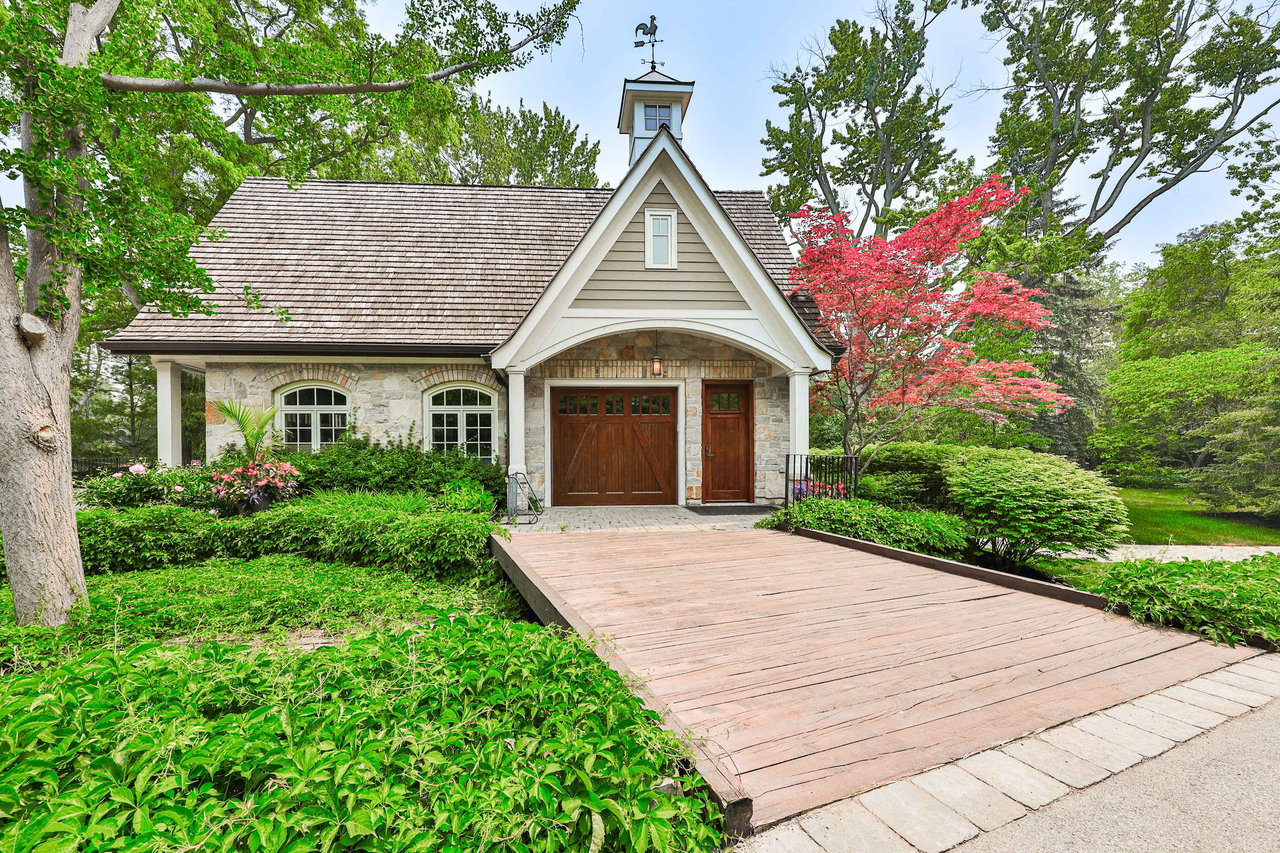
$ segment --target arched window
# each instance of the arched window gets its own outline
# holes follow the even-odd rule
[[[291,450],[315,450],[339,442],[348,428],[350,412],[349,397],[345,391],[321,385],[307,385],[289,389],[279,395],[280,423],[285,445]]]
[[[493,438],[494,404],[491,392],[473,386],[454,386],[430,390],[426,395],[427,405],[426,421],[428,425],[427,443],[430,449],[439,451],[458,450],[489,461],[493,460]]]

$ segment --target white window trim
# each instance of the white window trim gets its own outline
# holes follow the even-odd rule
[[[645,269],[676,269],[678,262],[677,229],[678,221],[678,211],[674,209],[657,209],[645,208]],[[657,264],[653,262],[653,228],[652,223],[655,218],[670,218],[670,240],[669,263],[665,264]]]
[[[673,104],[663,103],[645,103],[641,112],[645,133],[655,133],[665,125],[669,129],[673,126],[675,119],[675,112]],[[649,128],[647,111],[651,106],[655,111],[654,119],[655,123],[655,128]],[[668,111],[665,120],[660,113],[664,107]]]
[[[432,433],[432,411],[438,411],[462,414],[469,413],[490,413],[490,456],[486,459],[482,457],[475,457],[493,463],[499,458],[498,449],[498,398],[494,390],[482,384],[465,382],[448,382],[433,386],[423,392],[424,424],[423,446],[426,451],[434,451]],[[433,407],[431,400],[436,394],[453,389],[472,389],[488,396],[490,401],[489,405],[461,406],[445,406]],[[465,422],[459,424],[460,440],[464,438]],[[467,452],[464,440],[458,446],[464,453]]]
[[[281,444],[285,444],[285,414],[303,412],[312,414],[311,435],[311,451],[316,452],[326,445],[320,443],[320,414],[341,413],[346,415],[346,430],[352,426],[354,410],[351,391],[341,386],[325,381],[305,380],[291,383],[276,389],[273,394],[277,412],[275,419],[275,428],[280,438]],[[287,394],[305,388],[324,388],[343,395],[347,401],[346,405],[319,405],[286,407],[284,399]]]

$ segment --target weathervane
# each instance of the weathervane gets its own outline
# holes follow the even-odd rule
[[[635,30],[635,36],[648,36],[647,40],[636,40],[634,46],[638,48],[649,46],[651,51],[651,57],[648,63],[652,72],[660,65],[665,65],[665,63],[656,61],[656,44],[663,42],[656,38],[657,31],[656,16],[650,15],[648,24],[642,23],[638,24]]]

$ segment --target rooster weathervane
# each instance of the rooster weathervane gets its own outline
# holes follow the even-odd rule
[[[635,36],[647,36],[647,40],[636,40],[633,45],[638,49],[649,45],[651,52],[651,57],[648,61],[651,71],[655,71],[659,65],[665,65],[665,63],[656,61],[656,44],[663,42],[656,38],[658,27],[656,23],[656,16],[650,15],[648,25],[642,22],[636,26]]]

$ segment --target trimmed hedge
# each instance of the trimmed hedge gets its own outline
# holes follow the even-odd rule
[[[907,471],[899,471],[859,477],[858,497],[896,509],[905,510],[918,510],[938,503],[937,496],[929,493],[925,486],[925,480],[922,475]]]
[[[1023,450],[974,447],[954,456],[944,467],[947,506],[965,519],[975,544],[993,554],[998,563],[1014,566],[1027,566],[1038,554],[1060,554],[1076,550],[1100,554],[1121,541],[1128,533],[1128,514],[1116,490],[1103,477],[1059,456]]]
[[[248,516],[221,517],[202,510],[164,505],[119,509],[95,509],[79,512],[79,535],[85,574],[122,572],[192,565],[212,557],[227,556],[248,559],[270,554],[294,554],[325,562],[400,569],[424,578],[442,578],[472,573],[485,564],[487,537],[498,528],[481,513],[442,508],[421,512],[390,508],[364,494],[329,495],[312,500],[302,499]]]
[[[761,528],[802,527],[848,536],[876,543],[956,560],[964,555],[966,544],[966,530],[964,520],[944,513],[896,510],[867,500],[843,500],[824,498],[812,498],[776,512],[756,525]]]
[[[946,485],[945,465],[970,448],[965,446],[924,442],[899,441],[881,447],[866,467],[866,473],[873,476],[896,475],[911,475],[915,484],[910,499],[924,506],[943,508]]]

